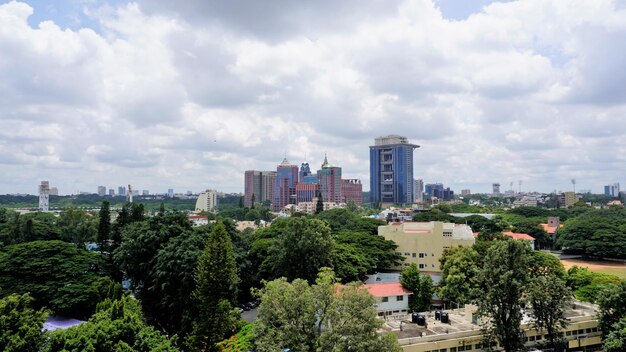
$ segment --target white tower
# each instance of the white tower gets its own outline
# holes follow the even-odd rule
[[[50,190],[48,181],[41,181],[41,183],[39,187],[39,210],[45,212],[49,211],[49,196]]]

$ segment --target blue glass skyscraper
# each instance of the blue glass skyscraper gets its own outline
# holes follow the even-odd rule
[[[370,147],[370,203],[374,206],[378,206],[382,204],[411,204],[413,201],[413,150],[420,147],[418,145],[410,144],[406,137],[397,135],[389,135],[375,138],[375,144]]]

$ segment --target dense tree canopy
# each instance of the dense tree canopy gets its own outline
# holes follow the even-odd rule
[[[622,208],[613,208],[609,209],[591,210],[579,216],[566,221],[563,228],[559,230],[559,235],[558,242],[566,251],[583,254],[600,258],[626,258],[626,211]]]
[[[39,352],[45,340],[43,330],[43,326],[47,313],[43,310],[35,310],[30,307],[32,299],[28,294],[20,295],[16,294],[12,294],[8,296],[0,299],[0,350],[7,352]]]
[[[440,259],[441,264],[442,278],[439,287],[439,292],[443,297],[460,305],[468,303],[474,299],[476,294],[475,290],[478,284],[477,277],[482,264],[480,255],[473,247],[463,246],[458,246],[444,250],[442,257]]]
[[[23,294],[30,293],[33,298],[33,306],[37,308],[47,307],[56,313],[80,318],[90,316],[101,294],[98,290],[99,286],[99,278],[103,276],[101,269],[103,259],[100,254],[93,253],[66,242],[54,240],[52,241],[36,241],[10,245],[0,250],[0,285],[3,289],[2,295],[13,293]]]
[[[96,313],[86,322],[70,328],[55,330],[49,334],[49,340],[43,352],[67,351],[72,352],[80,352],[84,351],[101,352],[119,351],[132,352],[148,352],[152,351],[167,352],[174,352],[178,351],[166,337],[145,323],[139,302],[130,297],[124,297],[117,301],[106,300],[99,304]]]

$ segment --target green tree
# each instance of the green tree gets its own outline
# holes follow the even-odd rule
[[[89,316],[94,309],[97,302],[95,298],[99,297],[98,286],[98,278],[103,276],[101,269],[103,262],[101,254],[89,252],[66,242],[55,240],[53,241],[36,241],[10,245],[0,250],[0,287],[3,287],[3,295],[14,293],[21,294],[30,293],[33,298],[33,304],[35,308],[48,307],[56,313],[79,318]]]
[[[521,311],[522,299],[528,280],[528,274],[527,270],[529,246],[522,241],[505,240],[496,242],[487,251],[483,267],[479,273],[478,280],[482,294],[478,294],[478,315],[486,318],[483,328],[488,339],[496,339],[506,352],[514,351],[522,347],[520,326],[522,315]]]
[[[441,281],[439,285],[439,293],[447,299],[459,305],[463,305],[473,300],[478,286],[477,276],[480,270],[481,258],[479,254],[473,247],[463,246],[452,247],[444,250],[443,254],[440,259],[442,275]]]
[[[413,292],[413,295],[409,296],[409,306],[412,311],[425,311],[429,310],[432,302],[432,296],[434,292],[433,282],[429,275],[420,275],[420,271],[415,263],[412,263],[404,269],[401,275],[400,280],[403,287]]]
[[[71,206],[72,207],[66,207],[61,213],[57,221],[57,225],[59,229],[61,239],[75,244],[79,246],[84,246],[86,242],[95,241],[97,232],[95,222],[91,214],[87,214],[86,212],[75,207]]]
[[[198,350],[207,351],[217,351],[216,344],[234,332],[236,320],[231,305],[234,299],[235,287],[238,282],[237,269],[233,254],[232,242],[223,224],[219,222],[212,230],[207,240],[205,248],[199,259],[195,274],[196,288],[193,294],[198,303],[199,315],[193,326],[192,343]]]
[[[275,278],[283,276],[290,280],[301,278],[313,282],[321,267],[332,267],[332,257],[335,244],[329,227],[321,220],[304,217],[297,217],[289,219],[282,223],[277,224],[280,228],[276,237],[273,242],[268,255],[265,259],[262,266],[269,269]]]
[[[584,254],[600,258],[608,257],[611,258],[626,258],[626,226],[624,226],[624,218],[626,218],[626,210],[622,208],[611,208],[609,209],[589,210],[579,216],[573,218],[566,221],[563,228],[559,229],[557,243],[563,247],[564,251]]]
[[[323,198],[321,192],[318,192],[316,206],[315,213],[316,215],[321,213],[324,211],[323,202]]]
[[[67,351],[72,352],[79,352],[83,351],[102,352],[118,351],[139,352],[155,351],[164,352],[177,352],[171,341],[152,327],[146,325],[139,302],[129,297],[124,297],[119,300],[106,300],[99,304],[96,313],[85,323],[66,329],[59,329],[49,333],[49,339],[43,352]]]
[[[560,331],[566,327],[568,322],[565,313],[571,302],[571,292],[562,279],[555,275],[543,275],[532,278],[528,290],[528,302],[530,307],[529,312],[533,324],[537,331],[546,331],[550,347],[556,349]]]
[[[258,308],[258,315],[253,330],[255,350],[261,352],[270,352],[281,351],[285,348],[289,348],[294,351],[315,351],[317,331],[316,326],[317,318],[313,294],[306,280],[297,279],[290,283],[284,277],[265,283],[264,287],[255,292],[261,303]]]
[[[599,308],[598,310],[599,326],[604,337],[608,336],[613,329],[613,325],[619,322],[622,318],[626,317],[626,280],[622,280],[619,284],[612,284],[608,286],[599,294],[597,303]]]
[[[110,210],[110,205],[108,201],[103,201],[100,209],[99,214],[97,237],[97,241],[100,247],[104,249],[110,238],[111,225]]]
[[[544,276],[555,277],[564,281],[566,274],[566,272],[562,263],[557,257],[551,254],[536,250],[529,252],[530,257],[529,260],[529,274],[533,277]]]
[[[28,294],[20,295],[16,294],[12,294],[8,296],[0,299],[0,350],[7,352],[39,352],[45,340],[43,331],[43,324],[47,315],[46,311],[42,309],[37,311],[29,307],[32,299]]]
[[[392,352],[398,352],[402,351],[395,336],[389,333],[380,335],[377,331],[384,323],[378,318],[374,303],[374,298],[368,294],[367,290],[362,289],[354,283],[340,289],[338,293],[333,295],[328,310],[324,316],[324,325],[327,327],[320,336],[318,351],[341,352],[348,351],[377,352],[381,351]]]
[[[622,352],[626,350],[626,317],[623,317],[621,320],[613,325],[610,333],[606,337],[603,342],[604,349],[602,350],[605,352]]]

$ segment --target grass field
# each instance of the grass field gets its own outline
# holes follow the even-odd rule
[[[585,267],[594,272],[610,274],[615,275],[623,279],[626,279],[626,263],[621,263],[602,261],[587,261],[576,259],[561,259],[562,264],[563,264],[566,270],[575,265],[581,267]]]

